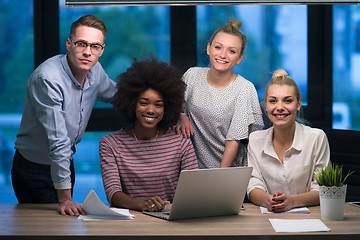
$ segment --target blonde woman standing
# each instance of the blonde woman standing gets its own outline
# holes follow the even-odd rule
[[[232,72],[234,66],[242,61],[243,56],[246,43],[246,36],[240,31],[242,23],[235,19],[229,19],[227,25],[216,30],[207,46],[207,52],[211,66],[206,68],[196,67],[191,68],[183,75],[183,79],[187,85],[185,96],[185,112],[176,128],[177,132],[183,134],[184,137],[191,137],[194,145],[200,168],[212,168],[238,166],[243,166],[247,165],[247,141],[249,134],[253,131],[263,128],[263,121],[257,93],[253,84],[241,76]]]

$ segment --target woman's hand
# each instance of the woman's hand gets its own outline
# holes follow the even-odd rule
[[[273,212],[273,206],[282,203],[280,202],[275,201],[274,197],[277,195],[273,194],[275,195],[265,194],[267,195],[265,199],[265,204],[264,204],[268,211]]]
[[[162,211],[168,203],[169,204],[171,203],[168,201],[164,201],[158,196],[156,196],[144,201],[144,209],[142,210],[147,211],[153,212],[156,211]]]
[[[270,201],[267,198],[267,202],[271,203],[271,210],[267,205],[268,210],[276,213],[277,212],[282,212],[287,211],[293,208],[294,208],[294,200],[292,196],[291,195],[287,195],[281,192],[275,192]]]
[[[188,116],[186,115],[182,115],[178,124],[179,125],[174,126],[173,130],[174,129],[177,135],[178,134],[182,134],[184,138],[190,138],[190,136],[194,136],[194,130]]]

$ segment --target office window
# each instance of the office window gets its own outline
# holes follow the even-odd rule
[[[67,53],[65,42],[69,35],[71,23],[83,15],[90,14],[97,16],[104,21],[107,27],[107,36],[105,42],[105,50],[99,61],[111,79],[115,79],[118,75],[126,70],[130,66],[133,59],[141,60],[150,56],[154,56],[163,61],[170,62],[170,25],[169,20],[170,8],[166,6],[120,6],[70,7],[65,5],[65,0],[59,0],[60,16],[60,49],[61,53]],[[112,107],[98,101],[95,104],[95,108]]]
[[[85,133],[81,141],[77,146],[77,151],[74,157],[74,165],[76,174],[76,178],[73,197],[73,201],[76,202],[82,203],[85,199],[90,190],[93,189],[101,200],[105,203],[108,203],[106,197],[102,181],[99,153],[98,149],[100,140],[103,137],[110,132],[85,132]]]
[[[360,130],[360,45],[360,5],[334,5],[333,8],[333,129],[345,129]]]
[[[279,68],[285,69],[292,78],[296,81],[299,86],[304,103],[306,104],[307,100],[307,5],[294,5],[296,6],[280,5],[271,6],[264,5],[237,5],[233,6],[197,6],[197,38],[198,66],[209,66],[209,61],[206,52],[206,46],[211,37],[213,32],[218,28],[225,25],[228,18],[235,18],[242,21],[243,25],[241,30],[247,37],[247,44],[245,50],[243,61],[234,68],[234,72],[240,74],[253,83],[258,91],[259,97],[263,100],[265,87],[267,83],[271,78],[272,72]]]
[[[113,6],[82,7],[71,7],[65,6],[65,0],[59,1],[60,15],[60,45],[61,53],[66,53],[65,41],[69,36],[69,30],[72,22],[84,15],[89,14],[95,15],[104,21],[107,27],[107,34],[104,53],[99,60],[110,78],[115,79],[117,75],[123,72],[130,66],[133,59],[141,60],[150,56],[154,56],[163,61],[170,62],[170,8],[167,6]],[[83,202],[90,189],[94,189],[99,197],[103,202],[107,203],[102,183],[98,147],[100,139],[109,132],[86,132],[82,140],[78,145],[74,160],[76,172],[76,181],[74,195],[74,201]],[[98,101],[95,104],[95,108],[113,107]]]
[[[61,52],[66,53],[65,41],[69,36],[70,24],[81,16],[88,14],[94,15],[102,19],[106,24],[108,33],[105,43],[105,48],[104,53],[99,60],[109,76],[114,79],[119,74],[127,69],[134,58],[141,60],[150,56],[154,56],[165,62],[170,62],[170,24],[169,20],[170,8],[167,6],[114,6],[84,7],[71,7],[65,6],[65,0],[60,0],[60,36]]]
[[[34,68],[33,11],[33,0],[23,0],[20,5],[17,1],[0,0],[0,23],[1,27],[0,34],[0,105],[0,203],[17,202],[11,185],[10,174],[14,152],[14,144],[21,118],[25,97],[25,91],[27,80]]]

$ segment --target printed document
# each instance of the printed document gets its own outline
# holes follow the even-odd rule
[[[275,214],[288,213],[298,213],[303,214],[310,213],[310,210],[306,207],[301,207],[299,208],[294,208],[284,212],[277,213]],[[267,208],[261,206],[260,209],[262,214],[274,214],[274,212],[268,211]]]
[[[326,232],[331,230],[319,219],[299,219],[295,220],[283,219],[269,219],[269,220],[273,227],[276,232]]]
[[[83,204],[82,203],[82,207],[87,214],[85,215],[81,215],[77,218],[79,219],[86,220],[124,220],[133,219],[134,215],[130,214],[129,209],[115,208],[110,208],[107,206],[101,201],[93,190],[90,190],[90,191]]]

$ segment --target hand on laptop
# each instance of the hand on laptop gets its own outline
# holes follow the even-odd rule
[[[169,204],[171,203],[168,201],[164,201],[158,196],[156,196],[151,198],[146,201],[145,202],[146,211],[154,212],[155,211],[162,211],[168,203]]]

